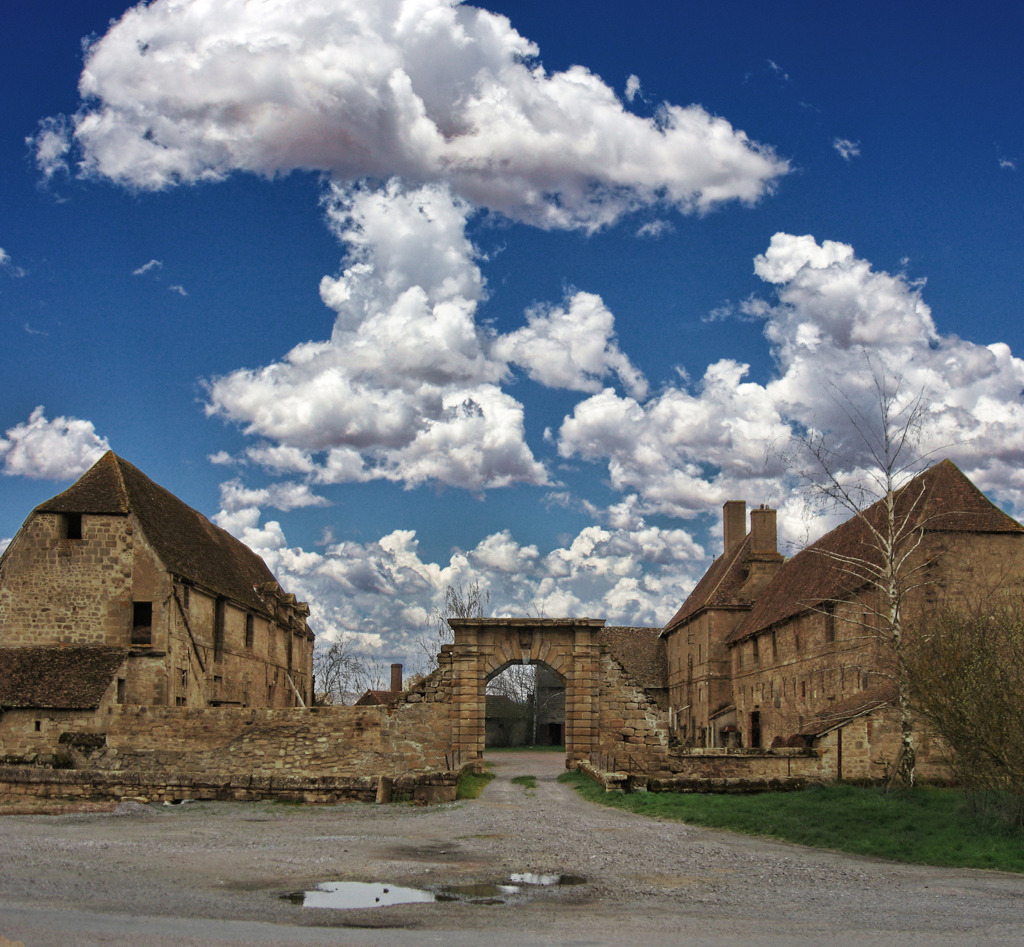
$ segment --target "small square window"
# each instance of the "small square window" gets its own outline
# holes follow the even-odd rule
[[[61,538],[71,540],[82,540],[82,514],[78,513],[65,513],[61,515]]]

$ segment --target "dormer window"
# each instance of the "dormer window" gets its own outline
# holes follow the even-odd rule
[[[80,540],[83,538],[82,533],[82,514],[78,513],[61,513],[60,532],[60,538],[70,540]]]

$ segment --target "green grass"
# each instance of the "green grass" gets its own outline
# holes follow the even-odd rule
[[[485,750],[485,754],[511,752],[522,752],[526,751],[537,752],[555,752],[565,754],[565,745],[522,745],[524,746],[500,747],[487,746]]]
[[[537,789],[538,785],[537,777],[530,775],[521,775],[510,779],[513,784],[521,785],[528,790],[533,790]]]
[[[495,774],[491,772],[476,774],[466,770],[461,774],[457,789],[457,799],[476,799],[491,780],[495,779]]]
[[[790,792],[743,795],[660,793],[609,793],[586,777],[574,771],[558,777],[591,801],[642,814],[823,848],[917,864],[1024,872],[1024,831],[973,815],[963,793],[953,789],[919,788],[913,791],[886,793],[878,789],[839,785]]]

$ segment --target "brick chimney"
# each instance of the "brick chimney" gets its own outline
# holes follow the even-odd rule
[[[739,500],[732,500],[725,503],[723,507],[724,547],[724,553],[728,554],[735,549],[744,538],[747,532],[746,521],[746,502]]]
[[[773,555],[778,552],[777,539],[776,511],[762,504],[758,509],[752,510],[750,515],[751,555]]]
[[[400,663],[391,663],[391,691],[397,693],[403,692],[403,665]]]

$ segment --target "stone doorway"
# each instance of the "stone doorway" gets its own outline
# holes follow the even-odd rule
[[[464,762],[483,757],[485,743],[486,682],[513,664],[541,664],[553,670],[565,684],[565,724],[566,766],[588,759],[598,745],[598,718],[600,651],[598,634],[605,620],[581,619],[472,618],[448,620],[454,632],[454,644],[445,647],[451,649],[453,690],[452,743]]]

